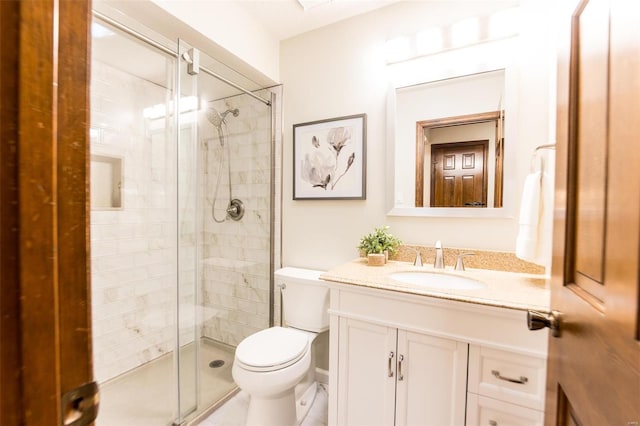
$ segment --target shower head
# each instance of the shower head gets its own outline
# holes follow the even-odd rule
[[[239,109],[228,109],[221,114],[216,110],[212,107],[208,107],[206,111],[206,117],[216,128],[221,129],[223,123],[226,123],[225,120],[226,115],[230,113],[236,118],[239,114]]]

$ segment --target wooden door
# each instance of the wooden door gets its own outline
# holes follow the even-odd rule
[[[609,425],[637,425],[640,421],[639,263],[640,223],[640,74],[640,9],[636,2],[624,0],[588,0],[579,2],[572,18],[572,28],[559,57],[556,190],[551,307],[560,312],[560,337],[550,337],[547,386],[546,424]]]
[[[432,167],[431,186],[431,207],[487,207],[487,180],[486,161],[488,146],[488,140],[440,144],[433,144],[431,150]]]
[[[1,222],[2,314],[0,321],[2,334],[0,373],[2,377],[0,424],[41,426],[67,424],[94,405],[91,395],[81,398],[68,392],[92,381],[91,346],[91,324],[89,290],[89,254],[87,177],[89,98],[89,32],[91,2],[70,0],[42,0],[20,1],[0,1],[1,43],[1,159],[0,178],[2,218]]]
[[[463,425],[465,420],[468,348],[468,344],[399,329],[398,334],[396,417],[395,425]]]
[[[337,386],[338,398],[337,416],[339,425],[350,426],[366,426],[385,425],[389,426],[394,425],[396,365],[397,354],[396,349],[396,329],[351,319],[339,318],[338,363],[338,382]]]

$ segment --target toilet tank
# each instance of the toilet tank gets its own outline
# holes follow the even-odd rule
[[[320,271],[289,267],[285,267],[274,272],[274,279],[276,288],[281,288],[284,322],[286,326],[313,332],[321,332],[329,329],[329,318],[328,314],[329,302],[329,289],[325,282],[318,278],[325,271]]]

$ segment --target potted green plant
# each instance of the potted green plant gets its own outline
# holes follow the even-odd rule
[[[389,226],[375,227],[374,231],[362,237],[358,246],[361,254],[367,256],[370,265],[383,265],[386,261],[388,257],[388,254],[394,254],[401,243],[401,240],[394,236],[389,231]]]

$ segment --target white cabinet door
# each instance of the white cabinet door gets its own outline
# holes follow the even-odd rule
[[[424,426],[463,425],[465,420],[468,344],[455,341],[406,331],[398,330],[398,351],[396,413],[396,425],[417,425]]]
[[[396,365],[396,329],[351,319],[339,318],[338,388],[338,405],[337,410],[338,424],[346,426],[394,425]]]

